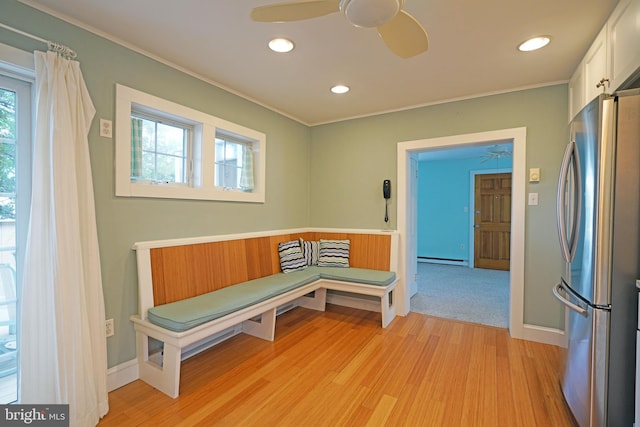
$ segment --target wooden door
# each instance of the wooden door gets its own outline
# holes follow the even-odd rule
[[[474,233],[474,267],[501,270],[509,270],[510,260],[511,197],[511,173],[498,173],[498,174],[475,175],[475,195],[474,208],[475,216]]]

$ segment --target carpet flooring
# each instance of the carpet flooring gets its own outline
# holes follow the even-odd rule
[[[417,277],[418,291],[411,299],[411,311],[422,313],[442,318],[459,320],[504,328],[508,328],[509,308],[509,271],[478,269],[461,266],[424,263],[418,263],[418,273]]]

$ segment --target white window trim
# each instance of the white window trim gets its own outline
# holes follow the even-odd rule
[[[129,197],[143,197],[210,200],[265,203],[266,152],[266,134],[245,127],[119,84],[116,84],[115,168],[116,196]],[[134,104],[170,114],[181,118],[194,126],[194,145],[193,149],[194,165],[193,186],[175,185],[161,185],[142,182],[132,182],[130,178],[131,146],[131,109]],[[254,188],[252,192],[230,191],[214,186],[215,137],[217,128],[223,132],[239,135],[253,142],[254,160]]]
[[[35,79],[35,73],[34,54],[0,43],[0,67],[5,75],[21,80],[30,82],[32,83]]]

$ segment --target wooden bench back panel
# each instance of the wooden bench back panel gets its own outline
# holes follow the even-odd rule
[[[351,240],[350,251],[350,266],[389,271],[390,265],[391,235],[312,232],[300,233],[195,244],[154,248],[150,250],[154,305],[160,305],[196,296],[239,283],[281,272],[278,251],[278,243],[301,238],[308,240],[331,239],[347,239]]]

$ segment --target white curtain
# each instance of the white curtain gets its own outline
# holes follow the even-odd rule
[[[95,426],[108,409],[108,398],[106,386],[106,349],[105,318],[91,170],[87,136],[95,111],[84,82],[79,63],[62,57],[52,52],[36,52],[36,126],[33,152],[32,199],[22,292],[19,340],[20,350],[19,403],[32,404],[69,403],[71,426]]]

